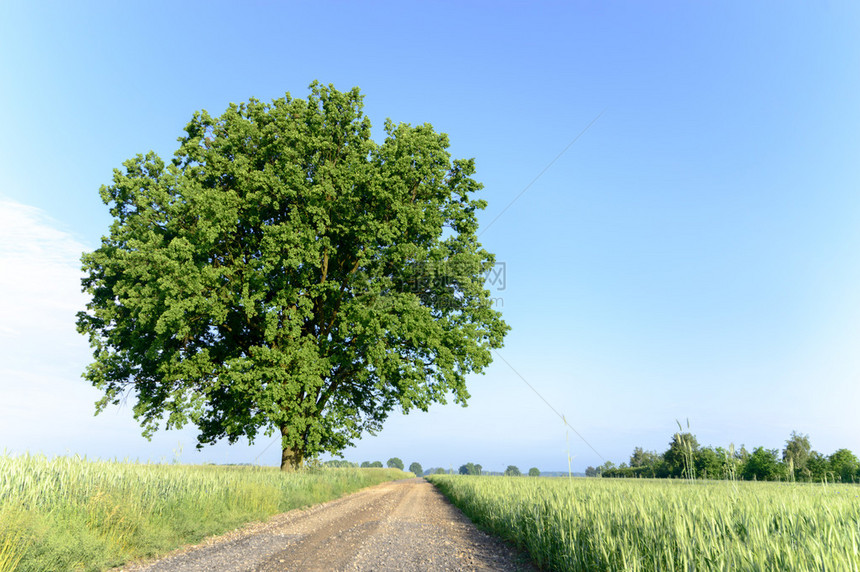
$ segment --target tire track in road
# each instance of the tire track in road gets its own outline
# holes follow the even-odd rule
[[[433,486],[422,478],[380,484],[339,499],[303,510],[292,511],[179,551],[162,559],[129,566],[114,572],[194,572],[211,571],[240,572],[374,570],[422,571],[427,570],[536,570],[524,556],[497,539],[479,530]]]

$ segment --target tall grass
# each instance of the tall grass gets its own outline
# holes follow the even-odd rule
[[[395,469],[327,469],[283,474],[276,468],[163,465],[94,461],[74,457],[8,456],[3,454],[0,458],[0,572],[15,570],[27,571],[100,570],[140,557],[155,555],[233,528],[250,521],[263,520],[276,513],[325,501],[366,486],[407,475]]]
[[[538,565],[553,570],[627,570],[634,571],[681,570],[860,570],[860,487],[851,485],[710,481],[625,480],[481,477],[439,475],[428,478],[475,522],[526,549]]]

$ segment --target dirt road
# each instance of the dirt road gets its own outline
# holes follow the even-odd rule
[[[384,483],[309,509],[293,511],[275,516],[267,522],[256,524],[177,552],[163,559],[126,567],[120,570],[139,572],[256,571],[374,570],[379,571],[474,570],[536,570],[523,557],[498,540],[480,531],[429,483],[421,478]]]

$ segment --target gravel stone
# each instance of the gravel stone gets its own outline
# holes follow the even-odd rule
[[[300,571],[437,571],[454,570],[537,571],[525,556],[500,540],[481,531],[425,479],[416,478],[384,483],[308,509],[291,511],[182,549],[160,559],[130,564],[113,572],[201,572],[205,571],[244,572]]]

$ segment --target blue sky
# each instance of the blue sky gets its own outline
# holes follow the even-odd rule
[[[379,435],[366,437],[345,455],[355,461],[399,458],[445,468],[472,461],[497,471],[508,465],[566,470],[569,450],[574,470],[627,458],[635,446],[664,451],[679,418],[706,444],[780,447],[793,429],[809,434],[814,448],[827,454],[843,446],[860,453],[860,208],[860,36],[860,8],[851,2],[597,3],[358,3],[336,2],[35,3],[14,1],[0,3],[0,447],[9,451],[169,460],[179,455],[185,462],[278,462],[278,451],[268,441],[194,451],[194,430],[163,432],[147,443],[124,406],[93,418],[94,391],[79,377],[90,357],[84,338],[74,332],[74,313],[85,303],[78,284],[79,253],[95,247],[111,222],[97,192],[123,160],[151,149],[168,158],[195,109],[220,114],[230,102],[304,95],[314,78],[343,90],[359,85],[378,139],[384,120],[431,124],[450,136],[455,157],[475,157],[487,207],[481,241],[506,266],[506,288],[495,292],[511,330],[501,359],[471,381],[470,407],[436,405],[430,412],[393,416]],[[518,377],[531,383],[601,455],[594,454]],[[597,121],[520,196],[524,188],[597,116]]]

